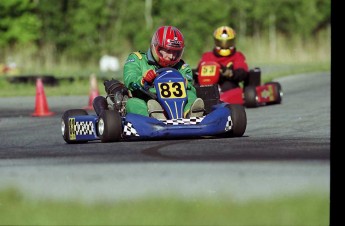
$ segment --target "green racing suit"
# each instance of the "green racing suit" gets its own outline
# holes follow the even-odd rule
[[[147,53],[140,52],[134,52],[129,55],[124,65],[123,80],[125,85],[131,92],[133,97],[128,99],[126,105],[126,109],[127,113],[131,113],[140,114],[145,116],[149,116],[147,106],[147,102],[150,98],[145,94],[137,90],[133,90],[132,83],[136,83],[141,85],[142,76],[147,70],[151,69],[156,70],[160,68],[154,60],[149,49]],[[191,67],[182,60],[180,60],[173,68],[177,69],[183,76],[187,81],[187,93],[188,101],[184,108],[184,116],[186,116],[190,110],[190,107],[197,97],[195,87],[193,86],[193,82],[192,71]],[[150,91],[155,93],[154,88],[150,88]]]

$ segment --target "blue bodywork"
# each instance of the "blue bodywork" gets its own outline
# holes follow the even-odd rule
[[[174,69],[166,70],[161,72],[154,82],[154,86],[156,90],[157,100],[168,114],[168,118],[174,119],[183,118],[183,113],[184,107],[187,102],[188,98],[187,97],[187,93],[185,85],[185,79],[181,76],[176,76],[181,73]]]
[[[122,139],[129,139],[133,138],[146,139],[167,138],[199,136],[212,136],[222,134],[231,131],[233,124],[231,117],[231,110],[227,107],[225,103],[218,104],[213,106],[213,110],[205,116],[199,117],[183,118],[183,109],[187,101],[187,93],[185,85],[185,80],[177,70],[170,68],[171,69],[161,71],[153,83],[156,90],[157,100],[160,103],[167,114],[167,120],[161,120],[137,114],[129,113],[122,117]],[[85,140],[90,141],[100,139],[97,132],[97,124],[99,120],[99,116],[95,115],[81,115],[79,116],[71,116],[69,119],[70,137],[74,140]]]
[[[188,119],[173,119],[161,121],[154,118],[149,118],[144,116],[133,114],[127,114],[124,124],[130,123],[132,127],[136,129],[136,134],[143,138],[175,137],[200,136],[210,136],[224,133],[230,130],[232,125],[230,114],[230,110],[220,104],[216,109],[206,116],[200,118],[196,117]]]

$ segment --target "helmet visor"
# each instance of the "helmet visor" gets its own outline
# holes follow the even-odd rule
[[[227,49],[230,48],[234,46],[234,39],[215,39],[215,44],[218,48],[219,47],[223,49]]]
[[[159,57],[167,61],[172,61],[174,62],[180,60],[181,57],[183,52],[183,49],[167,49],[160,47],[158,47],[158,51]]]

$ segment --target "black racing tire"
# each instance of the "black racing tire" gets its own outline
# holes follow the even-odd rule
[[[101,142],[113,142],[118,141],[121,139],[122,131],[122,119],[119,112],[112,110],[105,110],[101,112],[98,123],[97,124],[97,132],[100,138]]]
[[[273,85],[275,94],[276,94],[275,97],[275,101],[271,102],[268,102],[267,105],[277,104],[281,104],[283,93],[281,86],[282,85],[278,82],[268,82],[264,84],[267,85],[271,85],[269,84]]]
[[[244,106],[248,107],[249,108],[254,108],[259,106],[257,93],[256,91],[256,87],[254,86],[246,86],[244,89]]]
[[[227,104],[226,107],[229,108],[229,109],[231,113],[230,114],[232,123],[232,127],[230,131],[225,134],[225,137],[242,137],[246,130],[247,124],[247,118],[245,108],[243,105],[235,104]]]
[[[61,128],[63,139],[64,139],[66,143],[70,144],[87,143],[87,141],[81,141],[71,140],[69,134],[70,136],[70,127],[68,126],[69,124],[69,117],[73,116],[84,115],[88,115],[87,111],[83,109],[71,109],[66,111],[65,111],[63,115],[62,114],[61,124]]]

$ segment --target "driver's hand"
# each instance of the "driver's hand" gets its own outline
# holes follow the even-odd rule
[[[233,72],[232,69],[226,68],[228,69],[225,69],[222,73],[223,76],[229,78],[233,76]]]
[[[146,82],[150,84],[152,84],[152,83],[156,77],[157,76],[156,72],[152,69],[150,69],[146,71],[143,75],[142,81],[141,82],[143,86],[145,83]]]
[[[221,67],[221,75],[228,78],[231,78],[233,75],[232,65],[230,64],[228,67],[224,66]]]

